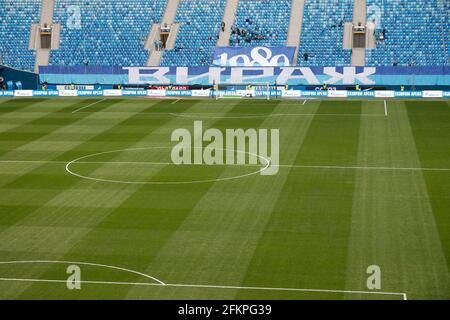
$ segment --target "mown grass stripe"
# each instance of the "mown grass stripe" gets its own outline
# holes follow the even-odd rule
[[[448,107],[448,101],[420,102],[405,102],[408,117],[416,147],[418,160],[423,165],[450,165],[450,110]],[[440,280],[440,292],[434,292],[424,296],[434,295],[439,299],[450,299],[450,293],[450,264],[450,227],[450,174],[443,172],[423,172],[424,182],[435,222],[432,224],[436,226],[442,250],[441,254],[445,256],[447,267],[447,276],[444,274],[437,274],[433,276]],[[425,109],[432,119],[421,117]]]
[[[436,227],[422,171],[403,171],[387,172],[358,171],[353,207],[352,230],[348,248],[349,252],[347,279],[347,288],[366,288],[366,282],[369,275],[365,273],[368,266],[377,264],[381,269],[382,290],[396,289],[407,293],[410,299],[419,299],[423,297],[437,298],[445,296],[443,292],[448,292],[448,272],[437,235]],[[385,164],[389,165],[394,164],[421,167],[417,154],[416,142],[412,134],[410,122],[408,118],[409,106],[404,102],[392,101],[388,122],[369,122],[362,120],[364,125],[361,129],[360,147],[358,159],[362,165]],[[425,106],[421,105],[421,113]]]
[[[45,98],[15,98],[13,99],[9,99],[5,101],[1,101],[0,104],[0,114],[4,115],[10,113],[19,111],[23,111],[23,110],[36,104],[44,103],[49,100]]]
[[[268,178],[255,177],[255,178],[227,184],[214,184],[197,202],[188,215],[160,250],[156,258],[149,266],[147,270],[169,276],[175,281],[205,281],[213,283],[240,283],[246,275],[247,262],[251,260],[257,241],[266,220],[265,216],[269,215],[272,199],[277,197],[276,187],[271,183],[272,179]],[[278,128],[281,123],[277,120],[258,119],[239,123],[240,127],[247,128]],[[157,297],[163,294],[167,294],[169,298],[171,294],[158,291],[148,292],[143,297],[141,289],[135,288],[127,295],[127,298],[150,297]],[[235,122],[225,119],[219,124],[215,124],[216,127],[232,128],[236,126]],[[238,290],[227,293],[222,293],[217,297],[224,298],[233,298]],[[293,128],[300,123],[291,119],[289,127]],[[274,192],[261,200],[260,195],[269,191]],[[205,291],[198,296],[205,298],[211,293]],[[224,265],[235,266],[229,270],[222,270]],[[183,252],[175,255],[178,247],[183,247]],[[288,135],[284,135],[284,142],[290,140]],[[178,264],[186,267],[181,270],[177,269]],[[206,267],[209,272],[202,272]],[[247,231],[239,232],[240,228]],[[246,109],[247,112],[255,112],[251,110]],[[280,133],[283,137],[283,127]],[[245,104],[241,107],[248,108]]]
[[[53,223],[59,223],[60,217],[67,217],[66,220],[72,220],[77,218],[76,210],[67,210],[67,212],[61,213],[62,209],[64,209],[64,201],[63,203],[64,194],[70,195],[70,185],[74,185],[76,184],[82,186],[87,184],[86,181],[81,181],[78,179],[72,179],[65,175],[65,179],[70,181],[63,187],[63,191],[54,195],[47,203],[60,203],[60,208],[56,210],[52,210],[55,214],[59,214],[58,219],[53,221],[49,220],[47,225],[49,229]],[[110,213],[111,208],[106,208],[103,204],[103,208],[100,207],[95,210],[91,210],[93,215],[88,225],[89,227],[86,231],[78,230],[71,235],[71,240],[77,242],[75,239],[83,235],[102,217]],[[111,194],[117,193],[116,199],[117,205],[126,199],[128,195],[133,193],[135,189],[116,188],[112,188],[115,189],[111,191],[105,190]],[[166,121],[159,121],[154,127],[142,126],[143,129],[141,133],[143,138],[151,134],[152,131],[158,128],[166,125]],[[117,125],[120,127],[132,123],[133,119],[128,118]],[[113,133],[118,128],[115,126],[103,134]],[[69,203],[74,204],[73,199],[67,199],[66,204]],[[64,242],[63,246],[68,248],[72,246]],[[92,171],[98,170],[99,166],[93,166]],[[60,178],[55,175],[52,179],[53,181]],[[73,212],[76,216],[66,216],[69,215]],[[186,105],[185,108],[189,109],[190,105]],[[88,141],[83,144],[88,145],[90,141]],[[130,140],[134,142],[135,136]],[[164,104],[167,102],[160,102],[160,104]],[[103,194],[100,190],[98,194]],[[82,144],[78,147],[83,148]],[[67,156],[67,154],[61,156],[63,157]],[[41,216],[44,212],[40,212]],[[59,258],[60,253],[58,253]]]
[[[367,278],[371,275],[366,272],[368,267],[372,265],[380,266],[382,273],[382,289],[398,286],[390,271],[385,259],[385,254],[380,252],[377,248],[393,248],[396,244],[391,242],[395,223],[386,207],[393,202],[392,196],[395,192],[391,189],[393,184],[390,178],[394,175],[399,179],[403,178],[396,173],[388,172],[373,172],[357,171],[356,177],[352,210],[351,231],[348,243],[348,252],[346,276],[346,288],[370,290],[367,286]],[[371,121],[363,117],[361,119],[357,160],[358,165],[363,166],[386,165],[395,165],[399,148],[395,145],[399,142],[390,140],[390,135],[400,135],[396,127],[396,115],[395,111],[387,121]],[[352,298],[365,299],[365,295],[344,295],[347,299]],[[364,102],[364,107],[369,108],[381,102]]]
[[[177,121],[177,123],[180,123],[180,121]],[[97,233],[98,235],[98,230]],[[184,121],[183,120],[183,122],[184,122]],[[190,122],[190,121],[189,120],[189,122]],[[148,199],[147,198],[147,200],[148,200]],[[131,221],[132,221],[132,220],[131,219]]]
[[[278,298],[356,298],[358,294],[296,293],[243,292],[238,287],[286,287],[365,290],[366,265],[379,263],[382,270],[382,291],[408,292],[408,298],[447,298],[449,291],[447,248],[444,244],[447,226],[448,172],[433,172],[430,177],[419,170],[368,170],[364,168],[448,168],[446,120],[448,116],[448,106],[429,101],[409,105],[409,101],[389,101],[389,117],[383,117],[383,101],[372,108],[372,102],[360,102],[363,106],[337,101],[322,103],[315,117],[272,117],[257,119],[204,119],[204,127],[278,127],[288,133],[281,147],[281,164],[300,166],[292,170],[284,166],[277,177],[253,177],[239,181],[213,184],[203,193],[206,188],[139,187],[89,182],[62,174],[65,161],[101,150],[135,146],[164,145],[175,127],[192,128],[194,119],[159,117],[156,112],[168,111],[182,114],[184,104],[192,105],[186,112],[218,112],[228,116],[259,114],[274,112],[315,112],[314,101],[299,107],[289,102],[281,103],[242,99],[240,108],[230,108],[230,102],[202,100],[194,104],[185,99],[174,105],[155,104],[155,100],[125,99],[111,108],[93,108],[87,117],[8,153],[8,159],[58,159],[62,164],[10,164],[0,166],[1,181],[9,187],[0,190],[0,260],[59,259],[105,263],[143,271],[169,282],[233,286],[229,291],[204,288],[165,288],[136,286],[130,290],[110,290],[104,285],[89,286],[80,291],[68,291],[64,285],[0,282],[0,296],[4,298],[160,298],[241,298],[245,299]],[[65,279],[65,268],[50,266],[45,268],[0,268],[2,277],[42,279]],[[51,113],[37,125],[26,126],[21,133],[52,129],[72,111],[66,107],[74,99],[64,99],[64,112]],[[135,277],[82,267],[83,280],[141,282]],[[10,116],[18,124],[23,116],[42,117],[38,104]],[[162,167],[143,172],[142,177],[164,178],[173,175],[173,170]],[[95,174],[114,173],[114,167],[101,163],[91,171]],[[130,116],[136,118],[122,126],[122,121]],[[53,111],[53,105],[47,105],[42,111]],[[118,127],[105,136],[97,134]],[[339,111],[352,117],[336,117]],[[380,113],[382,117],[365,117]],[[319,164],[310,153],[321,159]]]
[[[79,184],[84,185],[85,183],[66,174],[62,167],[60,172],[52,176],[35,175],[35,180],[37,184],[41,184],[41,179],[45,178],[50,180],[54,184],[60,181],[61,183],[57,189],[43,189],[45,192],[42,197],[42,204],[48,204],[55,203],[56,199],[62,198],[64,194],[70,194],[71,190],[70,187]],[[5,233],[8,229],[15,230],[19,226],[26,226],[27,222],[35,220],[38,216],[42,216],[42,220],[46,222],[46,226],[49,226],[58,222],[64,216],[69,226],[73,226],[68,218],[73,218],[72,213],[76,215],[78,210],[60,210],[64,208],[61,203],[60,208],[52,210],[51,213],[45,210],[45,206],[35,211],[31,211],[23,215],[22,219],[16,221],[13,229],[12,227],[1,230],[0,237],[9,236]],[[14,182],[7,186],[10,188],[26,188],[30,181],[30,175],[26,176],[21,176]],[[45,243],[46,240],[50,243],[62,235],[58,232],[55,232],[59,229],[54,227],[54,230],[47,235],[43,235],[40,242]],[[108,210],[105,211],[101,206],[103,199],[99,199],[100,206],[95,210],[89,210],[92,212],[92,216],[88,218],[93,223],[92,218],[94,218],[98,215],[107,214]],[[78,232],[82,232],[82,230],[68,229],[67,239],[61,242],[62,246],[67,245],[71,238],[76,237]],[[35,229],[27,229],[22,227],[23,233],[31,236]],[[113,132],[116,125],[120,125],[122,123],[128,123],[126,118],[109,129],[108,132]],[[32,172],[39,172],[39,170],[44,170],[45,166],[40,166]],[[120,199],[122,195],[119,193],[116,197],[117,201],[121,201]],[[53,214],[54,218],[49,221],[46,217],[52,216]],[[67,199],[65,203],[71,203],[71,199]],[[163,120],[160,125],[161,126],[165,125]],[[69,230],[74,230],[72,235]],[[25,243],[26,239],[20,240]],[[19,294],[20,290],[16,293]],[[88,142],[83,143],[87,144]]]
[[[50,112],[12,129],[2,132],[0,136],[0,141],[4,142],[8,142],[8,149],[0,149],[0,157],[5,155],[11,150],[16,150],[32,141],[36,141],[44,137],[48,136],[52,133],[60,129],[75,123],[88,116],[87,114],[77,118],[67,115],[67,109],[70,108],[79,106],[89,102],[91,100],[85,100],[72,103],[66,107],[56,109],[54,112]],[[53,119],[51,114],[57,114],[62,112],[66,116]],[[29,128],[32,128],[33,126],[42,127],[37,130],[32,131],[34,132],[29,132]]]
[[[170,229],[164,234],[159,233],[158,239],[150,240],[148,246],[160,244],[162,246],[171,233],[177,230],[176,226],[184,220],[186,215],[190,212],[189,208],[193,207],[197,202],[214,183],[198,186],[148,186],[136,188],[133,192],[120,206],[104,219],[99,224],[96,228],[92,228],[91,232],[81,239],[77,246],[67,253],[67,257],[72,256],[77,253],[77,247],[82,247],[87,243],[92,243],[95,238],[96,247],[100,248],[110,240],[112,235],[118,231],[114,231],[114,228],[124,228],[123,224],[115,225],[120,221],[127,220],[126,229],[135,228],[140,230],[147,226],[151,228],[151,224],[161,224],[157,220],[168,222],[170,218]],[[132,260],[140,267],[139,269],[144,270],[154,256],[158,251],[160,247],[152,248],[150,246],[144,255],[134,256],[126,255],[128,261]],[[152,215],[145,214],[150,209],[145,206],[141,207],[142,199],[146,199],[146,203],[157,203],[162,195],[170,193],[168,192],[173,192],[175,198],[171,199],[167,199],[164,203],[165,208],[162,212],[156,208],[152,208]],[[166,126],[175,128],[179,126],[191,128],[193,120],[174,119],[170,122],[171,126]],[[217,120],[204,123],[205,129],[209,127],[226,128],[229,124],[227,120]],[[152,173],[152,179],[163,178],[165,175],[170,174],[170,169],[163,167]],[[243,107],[242,105],[237,105],[227,112],[232,112]],[[106,254],[99,252],[99,256],[104,259],[111,258]],[[224,168],[218,168],[217,176],[226,169]],[[111,231],[103,235],[101,231],[106,229]],[[126,295],[127,289],[124,287],[123,296]],[[183,204],[182,208],[179,207],[181,201]],[[169,139],[170,135],[166,137]]]
[[[17,189],[19,190],[29,188],[30,181],[33,181],[42,188],[42,182],[48,181],[50,183],[45,190],[47,192],[42,192],[42,196],[41,200],[43,205],[62,191],[64,187],[70,188],[69,187],[79,181],[73,177],[67,176],[63,165],[61,166],[59,174],[54,175],[42,174],[48,168],[46,164],[41,164],[41,165],[29,168],[26,172],[22,171],[20,175],[9,181],[4,181],[2,189]],[[122,119],[121,122],[117,123],[107,131],[111,132],[118,125],[122,123],[126,123],[127,119]],[[51,160],[56,160],[63,159],[65,155],[70,154],[70,152],[64,152],[63,154]],[[77,117],[72,124],[77,123],[88,116]],[[90,139],[96,139],[94,138],[102,134],[103,132],[95,135]],[[83,146],[83,144],[77,146],[78,149]],[[33,143],[38,143],[38,141],[33,141]],[[32,210],[27,213],[32,214]],[[55,187],[51,188],[51,186],[57,186]],[[68,162],[70,159],[66,159]],[[28,215],[24,215],[25,218]]]
[[[355,172],[321,172],[301,170],[291,171],[281,190],[280,195],[254,255],[252,263],[248,270],[244,284],[260,285],[266,281],[282,286],[290,285],[307,287],[344,289],[345,285],[345,273],[347,266],[347,243],[350,231],[351,211],[355,179]],[[316,164],[326,160],[343,165],[356,162],[359,138],[360,118],[353,118],[340,121],[331,121],[323,117],[318,116],[313,119],[293,161],[297,164],[312,163],[315,158]],[[318,110],[319,114],[340,110],[344,112],[361,112],[361,102],[340,102],[335,106],[326,101],[322,101]],[[257,295],[268,299],[269,296]]]

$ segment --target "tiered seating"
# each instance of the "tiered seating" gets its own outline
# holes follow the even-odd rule
[[[286,41],[289,26],[291,6],[291,0],[249,0],[245,1],[240,1],[237,12],[235,26],[240,32],[234,31],[230,41],[231,45],[246,46],[284,46]]]
[[[30,71],[34,69],[35,59],[35,50],[29,50],[30,31],[32,23],[39,23],[40,17],[40,10],[41,0],[22,0],[18,1],[8,0],[3,0],[0,4],[0,19],[1,23],[0,32],[0,52],[2,63],[16,68]]]
[[[213,50],[216,44],[222,21],[226,0],[181,0],[178,9],[176,17],[176,22],[181,24],[174,49],[170,50],[166,50],[161,61],[161,65],[166,66],[174,65],[179,66],[202,65],[210,65],[212,58]]]
[[[86,63],[93,65],[117,65],[130,66],[145,65],[149,52],[143,47],[152,23],[160,23],[168,0],[125,0],[117,1],[95,0],[55,0],[54,22],[61,24],[60,50],[51,50],[50,65],[79,65]],[[378,42],[376,49],[366,51],[366,65],[450,65],[450,0],[367,0],[368,8],[375,6],[382,9],[377,30],[385,29],[386,39]],[[343,49],[344,22],[352,21],[354,0],[306,0],[298,64],[309,66],[344,66],[350,64],[351,51]],[[221,26],[226,0],[181,0],[176,17],[176,22],[181,24],[174,49],[164,52],[161,66],[209,65]],[[240,0],[234,27],[240,29],[240,35],[234,34],[231,39],[232,45],[247,46],[285,46],[288,30],[292,0]],[[0,6],[0,61],[4,64],[24,70],[33,70],[35,59],[35,51],[28,49],[31,25],[39,22],[41,0],[2,0]],[[309,60],[303,60],[306,52]]]
[[[382,15],[378,26],[378,30],[386,28],[386,39],[383,41],[378,41],[377,48],[373,50],[367,50],[366,59],[366,65],[419,65],[423,66],[432,65],[448,65],[449,54],[446,50],[446,41],[448,43],[448,33],[449,28],[448,13],[449,7],[440,0],[402,0],[396,1],[368,0],[368,6],[376,5],[382,8]]]
[[[344,23],[352,21],[353,15],[353,0],[331,0],[323,1],[305,0],[304,16],[298,62],[299,65],[314,66],[327,66],[346,65],[350,64],[351,54],[351,50],[343,50]],[[304,61],[304,54],[307,53],[309,57],[308,61]]]
[[[80,65],[87,62],[91,65],[121,65],[128,66],[145,65],[148,58],[148,51],[144,49],[145,40],[153,23],[159,23],[161,19],[168,0],[127,0],[115,1],[93,0],[55,0],[54,22],[61,23],[61,39],[60,50],[52,50],[50,64],[57,65]],[[76,22],[77,17],[76,12],[78,6],[80,12],[81,26],[79,29]]]
[[[446,2],[446,8],[444,9],[446,14],[445,13],[445,18],[446,22],[445,27],[447,31],[446,34],[446,40],[447,54],[446,65],[450,65],[450,1],[448,0]]]

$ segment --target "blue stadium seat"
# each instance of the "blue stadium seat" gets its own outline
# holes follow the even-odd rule
[[[8,90],[14,90],[14,82],[12,81],[7,81],[7,86]]]
[[[289,25],[292,0],[286,0],[277,1],[271,0],[251,0],[249,1],[240,1],[237,12],[235,27],[241,30],[245,30],[247,34],[243,35],[233,34],[230,40],[230,45],[247,46],[284,46],[286,42]]]
[[[351,56],[351,51],[343,49],[344,23],[353,21],[353,0],[337,0],[317,1],[307,0],[305,3],[304,16],[299,54],[298,65],[307,66],[344,66],[350,64]],[[307,53],[309,57],[308,61],[304,61],[304,54]]]
[[[386,33],[386,39],[383,41],[378,41],[377,48],[372,50],[366,50],[366,64],[375,66],[384,65],[392,66],[394,63],[400,65],[418,65],[422,66],[435,65],[449,65],[449,56],[450,52],[448,48],[449,40],[449,4],[444,5],[442,0],[398,0],[394,1],[372,0],[368,0],[368,8],[379,8],[381,13],[377,26],[378,32],[385,27]],[[368,20],[374,19],[372,10],[368,10]]]
[[[87,61],[90,65],[115,65],[132,66],[145,65],[148,58],[149,52],[144,47],[146,38],[153,23],[160,23],[168,0],[127,0],[115,1],[93,0],[55,0],[54,23],[61,23],[61,42],[59,50],[52,50],[50,61],[52,65],[80,65]],[[77,23],[78,11],[80,19]]]
[[[0,15],[1,19],[0,36],[0,50],[1,60],[3,64],[24,70],[30,71],[34,70],[35,58],[35,51],[29,49],[30,32],[32,23],[39,23],[40,17],[40,10],[41,0],[22,0],[18,1],[10,0],[2,0],[0,6]]]
[[[55,0],[54,22],[61,24],[60,50],[51,50],[50,65],[80,65],[86,62],[92,65],[112,65],[135,66],[145,65],[149,52],[143,47],[152,24],[161,22],[168,0],[127,0],[117,1],[95,0]],[[450,0],[368,0],[368,20],[373,19],[373,8],[380,9],[381,14],[377,27],[378,32],[385,27],[386,39],[379,42],[376,49],[366,50],[366,65],[416,65],[420,66],[437,65],[450,65]],[[344,66],[350,64],[351,51],[343,48],[344,22],[352,21],[354,0],[306,0],[299,54],[298,64],[308,66]],[[181,0],[176,16],[176,22],[181,24],[174,49],[164,51],[161,66],[188,66],[209,65],[221,26],[226,0]],[[2,0],[0,6],[1,25],[0,30],[0,60],[3,64],[25,70],[34,70],[35,50],[28,49],[31,25],[39,22],[41,0]],[[253,33],[250,42],[247,36],[231,37],[231,45],[248,46],[280,46],[286,43],[292,0],[241,0],[238,7],[235,26]],[[308,61],[304,61],[305,52],[309,57]]]
[[[212,60],[212,56],[221,26],[226,0],[181,0],[176,17],[176,22],[181,24],[175,45],[175,49],[165,51],[161,63],[162,66],[186,66],[209,65]]]

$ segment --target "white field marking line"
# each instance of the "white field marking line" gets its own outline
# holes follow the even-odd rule
[[[120,267],[102,264],[93,263],[85,262],[63,261],[54,260],[54,261],[48,260],[32,260],[28,261],[0,261],[0,265],[4,265],[25,264],[61,264],[82,265],[98,267],[113,269],[123,271],[130,273],[136,274],[152,280],[156,282],[160,285],[165,285],[165,283],[158,279],[149,275],[133,270]]]
[[[104,281],[93,281],[87,280],[85,281],[74,281],[72,282],[83,284],[96,284],[119,285],[146,286],[176,287],[183,288],[198,288],[221,289],[243,290],[276,291],[305,292],[328,293],[372,294],[375,295],[389,295],[402,296],[403,300],[407,300],[407,293],[393,292],[369,291],[347,290],[317,289],[289,288],[263,287],[239,286],[210,285],[190,284],[176,284],[144,283]],[[12,278],[0,278],[0,281],[34,282],[61,283],[67,283],[67,280],[43,279]]]
[[[106,179],[96,178],[79,174],[70,170],[70,166],[75,163],[82,160],[101,155],[116,153],[127,151],[153,150],[156,149],[172,149],[172,147],[147,147],[143,148],[132,148],[124,149],[102,152],[84,156],[71,161],[66,164],[65,170],[70,174],[80,178],[100,182],[105,182],[123,184],[146,185],[174,185],[197,184],[215,182],[234,180],[244,178],[261,173],[269,168],[271,164],[270,160],[257,154],[252,153],[238,150],[222,149],[218,149],[224,151],[235,151],[242,154],[246,154],[257,157],[258,159],[262,160],[266,163],[265,167],[254,172],[249,173],[231,177],[220,178],[203,180],[183,181],[162,182],[146,181],[129,181]],[[203,149],[200,147],[195,147],[192,149]]]
[[[362,166],[334,166],[316,165],[318,166],[310,165],[278,165],[279,167],[294,168],[299,168],[322,169],[338,169],[369,170],[392,171],[435,171],[450,171],[450,168],[426,168],[404,167],[384,167]],[[275,166],[277,165],[272,165]]]
[[[388,115],[387,102],[388,101],[384,100],[384,109],[385,115],[387,118]]]
[[[326,114],[308,113],[300,114],[302,113],[282,114],[269,114],[253,115],[231,116],[209,116],[209,114],[216,114],[214,113],[187,113],[181,114],[171,113],[169,114],[175,117],[188,118],[198,118],[196,117],[207,119],[243,119],[260,118],[279,117],[290,116],[288,117],[295,116],[333,116],[356,117],[382,117],[382,115],[372,114]]]
[[[308,100],[304,100],[302,104],[303,105],[305,105],[307,101]]]
[[[180,100],[181,102],[181,99],[177,99],[177,100],[171,103],[173,105],[179,102]]]
[[[370,114],[332,114],[302,113],[297,113],[263,114],[251,114],[239,116],[219,116],[224,114],[222,113],[185,113],[181,114],[173,113],[151,112],[153,113],[133,113],[136,115],[142,115],[146,116],[151,115],[168,116],[188,118],[193,118],[198,117],[210,119],[239,119],[260,118],[269,117],[300,116],[331,116],[354,117],[384,117],[384,115]],[[133,112],[113,111],[97,111],[94,113],[98,114],[106,113],[113,114],[120,114],[131,113]],[[80,113],[92,113],[94,112],[77,112]]]
[[[72,112],[72,114],[77,113],[77,112],[93,106],[101,102],[106,100],[106,98],[102,99],[93,103],[90,104],[86,106],[80,108]]]
[[[384,167],[362,166],[336,166],[314,165],[285,165],[281,164],[279,165],[271,164],[272,166],[276,166],[283,168],[328,169],[338,169],[347,170],[345,169],[364,170],[397,171],[450,171],[450,168],[426,168],[404,167]],[[76,161],[76,164],[95,164],[140,165],[177,165],[171,162],[154,162],[132,161]],[[13,164],[17,163],[22,164],[68,164],[68,161],[36,160],[0,160],[0,164]],[[181,164],[187,166],[258,166],[260,165],[246,164],[217,164],[213,165],[201,164]]]

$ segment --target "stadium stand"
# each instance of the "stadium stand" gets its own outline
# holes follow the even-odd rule
[[[238,46],[284,46],[287,38],[292,0],[273,1],[261,0],[250,0],[248,1],[240,1],[236,17],[235,28],[230,39],[230,44]]]
[[[377,48],[372,50],[366,50],[366,65],[416,65],[420,66],[439,65],[449,65],[448,37],[449,27],[448,13],[449,7],[448,0],[446,4],[441,0],[399,0],[395,1],[373,0],[368,0],[368,6],[378,6],[381,10],[381,16],[377,28],[377,32],[385,31],[385,40],[377,41]]]
[[[29,49],[29,44],[31,25],[39,22],[41,0],[21,0],[19,1],[5,0],[0,3],[0,15],[1,19],[0,36],[0,54],[2,63],[19,69],[31,71],[34,69],[35,57],[35,51]]]
[[[446,16],[445,18],[447,22],[446,23],[446,31],[447,29],[446,35],[446,39],[445,44],[447,48],[447,65],[450,65],[450,0],[447,0],[445,11],[446,12]]]
[[[352,21],[353,11],[353,0],[339,0],[317,1],[307,0],[305,4],[303,25],[298,60],[298,65],[311,66],[344,66],[350,64],[351,50],[343,50],[344,22]],[[306,53],[308,57],[306,61],[305,57]]]
[[[53,23],[61,23],[60,48],[50,52],[50,65],[110,65],[139,66],[147,64],[149,53],[144,44],[152,24],[161,22],[168,0],[127,0],[117,1],[95,0],[55,0]],[[367,7],[379,6],[381,14],[375,33],[385,32],[385,39],[377,42],[376,49],[366,49],[366,65],[415,65],[419,66],[440,65],[450,65],[450,0],[367,0]],[[298,65],[311,66],[345,66],[350,64],[351,50],[343,48],[344,23],[352,21],[354,0],[328,0],[324,1],[306,0],[298,60]],[[173,50],[164,51],[161,66],[188,66],[209,65],[221,26],[226,0],[180,0],[175,22],[181,24]],[[247,46],[281,46],[286,43],[292,0],[240,0],[237,10],[234,29],[247,30],[246,34],[232,34],[230,45]],[[16,68],[33,71],[35,62],[36,51],[29,49],[31,24],[40,22],[41,0],[2,0],[0,7],[1,26],[0,31],[0,63]]]
[[[55,0],[54,23],[61,23],[61,40],[60,49],[52,51],[50,61],[51,65],[80,65],[87,63],[94,65],[123,65],[130,66],[145,65],[149,53],[144,47],[145,40],[153,23],[160,21],[168,0],[127,0],[115,1],[93,0]],[[80,10],[80,25],[75,21],[77,6]]]
[[[225,6],[226,0],[217,0],[213,1],[207,0],[182,0],[179,5],[175,21],[181,25],[177,38],[174,49],[165,51],[161,63],[162,67],[171,65],[182,66],[209,65],[211,63],[213,50],[217,41],[217,36],[220,30]]]

